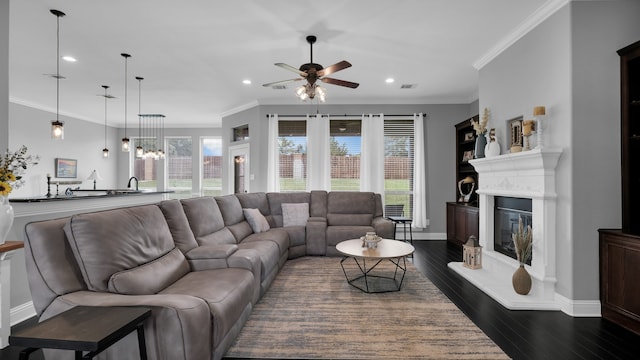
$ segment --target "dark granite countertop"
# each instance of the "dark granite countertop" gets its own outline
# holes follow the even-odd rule
[[[59,195],[53,195],[49,197],[44,195],[38,196],[19,198],[10,198],[9,201],[15,203],[46,202],[57,201],[78,200],[102,198],[124,197],[172,193],[175,191],[162,191],[142,190],[120,189],[99,189],[95,190],[91,189],[80,189],[78,190],[73,190],[73,195],[68,196],[63,194]]]

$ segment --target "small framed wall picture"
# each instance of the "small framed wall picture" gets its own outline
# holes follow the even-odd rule
[[[55,174],[56,178],[77,178],[77,160],[75,159],[55,158]]]
[[[465,142],[474,141],[474,137],[473,132],[469,132],[464,134],[464,140]]]
[[[462,162],[468,162],[468,161],[473,159],[474,155],[474,151],[472,150],[466,150],[468,151],[464,151],[463,155]]]

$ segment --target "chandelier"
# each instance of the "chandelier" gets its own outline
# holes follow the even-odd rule
[[[315,83],[311,84],[307,83],[307,84],[301,86],[296,89],[296,95],[300,100],[305,101],[308,99],[313,99],[317,96],[320,102],[326,102],[326,89],[320,86]]]
[[[144,159],[152,159],[156,160],[165,158],[165,153],[162,148],[164,133],[164,122],[165,116],[162,114],[139,114],[139,118],[141,134],[140,143],[137,149],[136,155]]]

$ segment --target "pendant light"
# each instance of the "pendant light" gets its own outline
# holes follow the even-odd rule
[[[64,16],[67,15],[59,10],[51,9],[50,12],[57,17],[57,37],[56,74],[51,76],[56,79],[56,120],[51,121],[51,135],[52,139],[60,140],[64,139],[64,123],[59,120],[59,87],[60,79],[65,78],[60,75],[60,32],[59,19]]]
[[[142,146],[142,130],[141,97],[141,82],[144,78],[140,77],[136,77],[136,80],[138,80],[139,86],[138,84],[139,90],[139,106],[138,117],[139,121],[138,138],[136,149],[136,157],[138,158],[142,158],[144,154],[144,150]]]
[[[125,53],[121,53],[121,55],[125,60],[125,64],[124,99],[124,137],[122,138],[121,149],[124,152],[129,152],[130,146],[130,140],[127,136],[127,99],[128,101],[127,92],[128,89],[127,84],[127,65],[128,59],[132,55]]]
[[[102,85],[102,88],[104,88],[104,95],[99,95],[104,97],[104,103],[105,101],[104,108],[105,115],[104,130],[104,147],[102,151],[103,153],[103,158],[106,158],[105,159],[109,157],[109,151],[107,147],[107,100],[115,97],[113,96],[108,94],[106,90],[110,87],[106,85]]]

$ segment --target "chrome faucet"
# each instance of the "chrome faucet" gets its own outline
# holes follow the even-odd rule
[[[127,188],[131,188],[131,181],[135,179],[135,190],[138,191],[138,181],[139,181],[137,177],[133,176],[128,180]]]

